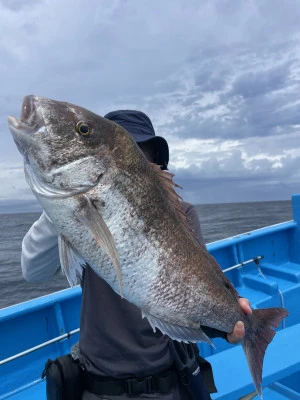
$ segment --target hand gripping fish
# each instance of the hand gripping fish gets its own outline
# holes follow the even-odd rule
[[[212,344],[201,328],[201,324],[226,332],[232,332],[235,323],[240,320],[244,321],[246,333],[242,343],[257,392],[261,397],[262,365],[265,351],[275,334],[274,329],[288,313],[284,308],[277,308],[253,310],[253,315],[245,315],[239,306],[237,293],[230,281],[226,278],[216,261],[198,241],[188,227],[180,206],[180,200],[175,192],[171,174],[148,162],[129,133],[118,125],[78,106],[41,97],[26,96],[23,103],[21,118],[9,117],[8,123],[15,142],[24,159],[25,176],[29,186],[58,231],[61,265],[72,286],[77,282],[85,262],[118,293],[141,309],[142,313],[153,327],[175,340],[189,342],[204,341]]]

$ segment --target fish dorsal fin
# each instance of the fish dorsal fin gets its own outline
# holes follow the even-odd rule
[[[76,214],[77,218],[83,223],[101,249],[109,256],[113,264],[119,284],[120,290],[120,295],[122,298],[122,277],[120,265],[118,252],[116,248],[114,239],[111,233],[102,216],[94,206],[91,201],[86,195],[81,195],[81,208]]]
[[[167,171],[161,169],[159,165],[150,162],[150,164],[153,170],[157,175],[162,185],[166,191],[168,195],[169,199],[174,207],[179,217],[188,231],[190,231],[194,237],[198,240],[194,232],[188,224],[187,216],[181,206],[181,202],[184,200],[176,192],[174,188],[177,187],[181,189],[183,188],[177,184],[172,180],[175,175]]]

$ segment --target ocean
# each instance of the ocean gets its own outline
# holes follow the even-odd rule
[[[40,213],[20,213],[16,214],[0,214],[0,272],[1,276],[0,283],[0,308],[6,307],[21,302],[57,291],[69,287],[68,283],[65,277],[59,274],[49,281],[44,283],[32,284],[25,282],[22,276],[20,263],[21,247],[22,239],[34,221],[39,218]],[[266,226],[283,222],[288,221],[292,219],[292,208],[291,201],[275,201],[273,202],[235,203],[227,204],[197,205],[196,207],[201,224],[203,235],[207,243],[246,232]]]

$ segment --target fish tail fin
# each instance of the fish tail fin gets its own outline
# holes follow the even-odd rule
[[[249,320],[249,326],[245,330],[245,336],[242,342],[242,346],[246,356],[248,364],[253,380],[258,395],[262,398],[262,391],[261,387],[262,379],[262,369],[265,352],[267,347],[272,340],[276,333],[274,329],[278,327],[282,319],[288,315],[288,311],[283,308],[270,308],[266,309],[254,309],[252,315],[248,316]]]

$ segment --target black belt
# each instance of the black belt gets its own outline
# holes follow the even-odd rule
[[[117,395],[126,394],[129,396],[133,396],[144,393],[150,394],[157,393],[169,393],[171,389],[177,382],[177,375],[173,367],[172,368],[158,375],[148,376],[139,379],[135,378],[119,379],[104,377],[92,377],[86,373],[86,390],[96,395]]]

